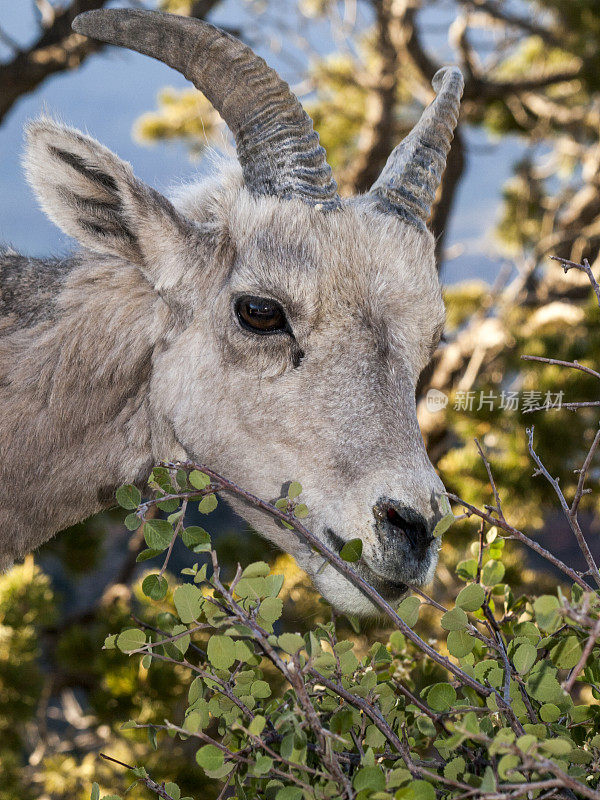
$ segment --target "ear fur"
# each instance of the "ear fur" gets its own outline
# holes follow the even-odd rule
[[[24,161],[27,177],[48,217],[65,232],[93,251],[123,258],[138,265],[157,289],[171,288],[181,277],[175,264],[176,242],[188,242],[196,227],[178,212],[165,197],[136,178],[129,165],[95,140],[74,129],[47,118],[42,118],[27,126],[27,144]],[[165,264],[171,267],[165,275]]]

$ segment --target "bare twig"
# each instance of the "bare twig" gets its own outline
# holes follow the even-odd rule
[[[575,269],[584,272],[587,276],[596,296],[599,307],[600,305],[600,287],[593,273],[588,260],[586,259],[580,264],[558,256],[550,256],[552,260],[558,261],[562,266],[566,274],[571,269]]]
[[[570,362],[557,359],[543,357],[530,355],[521,355],[522,360],[546,363],[552,365],[563,366],[569,368],[576,369],[591,375],[600,380],[600,373],[575,361]]]
[[[577,664],[572,670],[567,679],[563,684],[563,689],[568,693],[570,693],[577,678],[584,668],[596,642],[600,636],[600,618],[594,626],[585,645],[581,656]]]
[[[582,480],[581,476],[573,508],[569,506],[559,485],[558,479],[552,477],[535,451],[533,445],[533,438],[534,428],[527,429],[529,452],[537,467],[537,472],[543,475],[553,488],[559,500],[562,509],[587,563],[591,575],[600,588],[600,573],[593,556],[581,529],[577,516],[577,509],[583,488],[583,481],[587,472],[587,465]],[[588,466],[598,444],[595,439],[589,457],[586,461]]]
[[[491,524],[499,527],[537,553],[555,566],[566,575],[575,583],[586,591],[590,591],[590,586],[584,581],[578,573],[536,542],[511,525],[506,521],[493,516],[489,513],[476,507],[452,493],[447,492],[446,495],[449,499],[459,504],[471,514],[475,515]]]
[[[142,783],[150,790],[165,800],[175,800],[165,789],[164,784],[159,784],[148,776],[144,777],[140,777],[136,776],[138,781]],[[115,763],[129,770],[134,770],[136,768],[110,756],[100,752],[99,757],[107,761]]]

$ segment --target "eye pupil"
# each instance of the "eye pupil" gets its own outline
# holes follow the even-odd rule
[[[279,303],[270,299],[251,296],[246,296],[239,299],[236,304],[236,312],[239,320],[243,327],[258,333],[270,333],[287,329],[287,322],[285,313]]]

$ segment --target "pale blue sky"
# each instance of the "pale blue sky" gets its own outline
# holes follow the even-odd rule
[[[149,58],[117,49],[109,49],[87,61],[80,70],[55,76],[46,81],[38,91],[21,99],[13,108],[0,127],[0,240],[27,254],[57,254],[72,248],[72,242],[44,217],[24,180],[20,163],[23,129],[26,122],[45,111],[88,132],[132,164],[138,176],[162,191],[206,171],[206,163],[191,163],[182,145],[166,143],[147,148],[133,141],[131,131],[136,118],[145,111],[154,108],[158,90],[165,85],[184,87],[185,79],[167,67]],[[448,245],[461,244],[465,252],[445,265],[443,276],[448,283],[465,277],[480,277],[491,281],[499,268],[489,257],[490,244],[501,198],[501,189],[521,148],[516,141],[491,144],[482,131],[467,131],[467,139],[471,147],[468,167],[450,226]],[[31,3],[21,0],[0,0],[0,26],[24,44],[36,31]],[[226,0],[210,18],[215,23],[243,29],[250,19],[243,0]],[[285,60],[264,46],[256,48],[294,84],[301,77]],[[308,32],[320,51],[333,47],[323,24]],[[442,30],[446,20],[437,18],[435,27]],[[252,23],[254,34],[260,31],[255,18]],[[7,57],[7,51],[0,49],[0,59]]]

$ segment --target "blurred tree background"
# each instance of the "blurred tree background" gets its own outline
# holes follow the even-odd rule
[[[576,474],[599,424],[597,408],[539,410],[524,414],[524,397],[532,408],[547,403],[547,394],[563,392],[562,403],[597,400],[595,379],[585,373],[520,358],[525,354],[597,365],[600,340],[598,316],[586,277],[574,270],[564,275],[550,255],[595,263],[600,243],[600,17],[596,0],[297,0],[268,24],[271,0],[249,0],[247,8],[280,58],[290,54],[289,44],[305,53],[295,86],[313,117],[344,195],[368,189],[394,146],[404,136],[432,96],[431,78],[442,63],[459,63],[467,80],[461,117],[432,220],[440,261],[450,258],[444,237],[470,157],[467,132],[481,127],[492,138],[518,137],[522,154],[506,187],[496,238],[505,266],[493,287],[479,280],[446,287],[448,321],[445,339],[424,379],[418,410],[429,451],[449,490],[480,505],[490,495],[487,474],[472,441],[477,436],[491,459],[507,516],[567,559],[576,557],[567,526],[557,518],[550,487],[542,478],[533,478],[524,426],[535,423],[537,450],[566,493],[575,488]],[[186,701],[170,670],[148,672],[115,651],[100,650],[105,635],[146,610],[140,583],[148,565],[135,563],[143,539],[124,530],[121,513],[114,511],[62,535],[0,579],[0,800],[88,798],[92,779],[108,792],[126,789],[120,770],[97,759],[100,749],[131,764],[142,760],[157,780],[175,777],[188,795],[206,798],[216,795],[178,743],[158,753],[137,733],[118,729],[131,716],[141,721],[169,717]],[[100,48],[70,32],[70,22],[79,11],[106,5],[100,0],[78,0],[66,5],[37,0],[40,30],[27,48],[20,48],[0,29],[11,55],[0,64],[0,122],[15,104],[56,72],[77,68]],[[133,135],[150,144],[160,140],[183,141],[194,159],[211,147],[228,148],[223,122],[196,90],[164,88],[155,107],[137,121]],[[244,559],[265,558],[286,571],[284,623],[295,631],[331,614],[290,559],[247,532],[243,544]],[[477,524],[467,520],[455,526],[447,537],[432,594],[440,601],[457,590],[453,568],[476,538]],[[508,579],[513,585],[555,585],[558,576],[534,573],[536,564],[512,546]],[[240,520],[223,513],[217,520],[221,563],[234,565],[240,553]],[[162,9],[209,19],[220,0],[163,0]],[[595,552],[600,554],[598,496],[584,499],[584,518]],[[336,52],[324,53],[311,48],[306,30],[329,29]],[[432,386],[450,397],[445,410],[430,410],[424,392]],[[368,645],[365,633],[356,633],[359,649]],[[379,635],[375,623],[368,632],[370,642]],[[148,796],[138,785],[129,797]],[[598,468],[590,472],[592,487],[598,480]],[[435,25],[452,13],[451,25]]]

